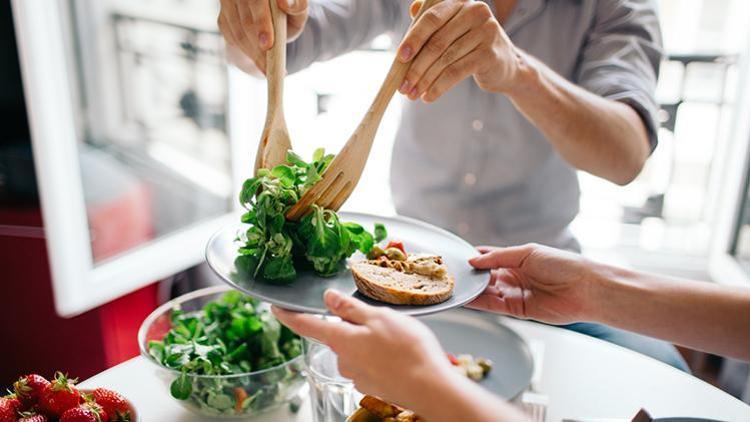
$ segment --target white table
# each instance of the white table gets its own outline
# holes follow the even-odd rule
[[[730,421],[750,421],[750,406],[700,380],[650,358],[612,344],[570,331],[525,321],[503,319],[504,323],[515,330],[527,340],[541,342],[544,346],[543,370],[539,385],[541,392],[549,395],[548,421],[559,421],[563,419],[602,418],[627,418],[633,416],[642,406],[655,417],[682,416],[707,417]],[[186,411],[171,398],[165,386],[155,378],[153,364],[139,357],[107,370],[81,383],[82,388],[106,387],[119,391],[132,401],[138,410],[141,422],[159,421],[189,422],[202,420],[199,416]],[[307,422],[313,420],[308,400],[297,415],[293,415],[285,408],[253,420],[261,422],[289,421],[294,422]]]

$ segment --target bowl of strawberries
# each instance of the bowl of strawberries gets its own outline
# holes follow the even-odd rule
[[[101,388],[90,390],[78,389],[75,385],[77,379],[71,379],[61,372],[56,372],[54,377],[51,381],[38,374],[31,374],[22,376],[13,384],[13,388],[10,394],[0,398],[0,422],[133,422],[137,421],[135,410],[131,403],[120,394],[109,389]]]

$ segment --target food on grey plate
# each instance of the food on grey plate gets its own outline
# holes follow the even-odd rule
[[[469,354],[461,354],[457,356],[450,353],[446,353],[453,367],[463,375],[477,382],[485,378],[492,369],[492,362],[488,359],[480,357],[475,357]]]
[[[455,280],[448,272],[445,264],[440,256],[428,254],[408,254],[400,242],[391,242],[383,249],[377,246],[373,247],[366,259],[350,263],[350,267],[356,285],[359,292],[373,299],[391,304],[404,305],[429,305],[444,302],[452,296],[455,284]]]
[[[259,169],[255,177],[245,180],[240,193],[240,203],[247,210],[240,219],[250,227],[239,233],[237,239],[242,245],[238,250],[239,255],[235,262],[238,270],[269,283],[284,284],[294,281],[300,268],[310,267],[320,276],[335,276],[341,268],[342,261],[358,251],[368,254],[375,244],[385,238],[387,234],[383,224],[376,224],[372,234],[357,223],[340,221],[335,211],[312,205],[309,213],[297,221],[288,221],[285,217],[288,210],[316,183],[322,179],[322,175],[335,156],[331,154],[326,155],[323,149],[317,149],[314,154],[312,162],[307,162],[291,151],[287,152],[286,163],[270,169]]]
[[[425,421],[413,412],[382,400],[373,396],[365,395],[359,403],[360,407],[353,413],[349,417],[346,422],[418,422]],[[466,377],[478,382],[485,378],[492,369],[492,362],[487,359],[479,357],[476,358],[469,354],[463,354],[456,356],[447,352],[447,356],[454,368]]]

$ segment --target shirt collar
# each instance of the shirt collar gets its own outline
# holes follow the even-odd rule
[[[508,35],[510,35],[531,20],[540,14],[546,4],[547,0],[518,0],[506,23],[502,26]],[[495,1],[487,0],[494,13],[496,12],[494,5]],[[503,0],[495,0],[499,2]]]

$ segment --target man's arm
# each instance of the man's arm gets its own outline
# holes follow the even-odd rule
[[[621,185],[626,185],[638,175],[650,153],[649,135],[641,118],[631,106],[595,95],[568,81],[531,56],[519,52],[522,58],[517,84],[506,93],[517,109],[541,131],[562,157],[575,167]]]
[[[658,109],[654,96],[659,65],[662,55],[660,30],[653,2],[646,0],[610,1],[597,2],[595,17],[579,57],[575,81],[577,86],[556,74],[541,62],[519,51],[520,70],[516,82],[507,94],[521,112],[540,129],[563,157],[574,166],[622,185],[626,184],[636,177],[656,143],[657,124],[655,115]]]
[[[626,184],[638,174],[656,141],[656,105],[653,96],[661,53],[659,28],[653,4],[645,0],[603,0],[596,3],[595,18],[579,57],[574,85],[528,54],[515,47],[485,3],[457,0],[446,0],[426,12],[411,28],[399,47],[399,57],[404,62],[413,61],[400,91],[413,100],[421,97],[426,102],[434,101],[460,81],[471,75],[481,89],[489,92],[506,94],[523,114],[542,131],[561,155],[574,166],[620,184]]]
[[[391,31],[400,36],[408,25],[407,5],[398,0],[309,0],[272,0],[278,2],[279,9],[287,13],[288,51],[287,68],[290,73],[303,69],[316,61],[327,60],[360,47],[381,34]],[[257,75],[264,73],[266,52],[274,43],[269,0],[221,0],[221,10],[217,21],[219,28],[227,43],[227,54],[229,61],[247,73]]]
[[[398,0],[311,0],[309,6],[309,18],[299,38],[288,45],[288,69],[290,73],[303,69],[317,61],[328,60],[361,47],[383,33],[394,32],[399,36],[409,23],[408,4]]]

